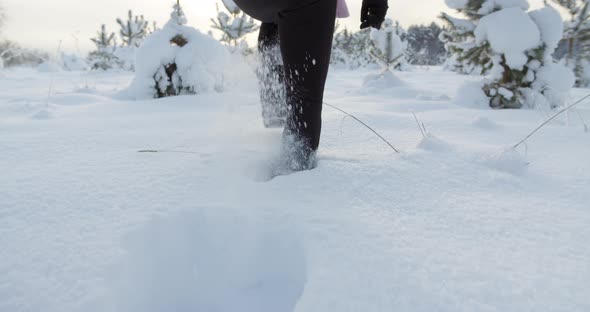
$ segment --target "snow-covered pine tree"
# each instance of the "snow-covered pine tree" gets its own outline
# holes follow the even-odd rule
[[[408,39],[408,34],[405,28],[403,28],[399,22],[400,21],[395,21],[394,30],[396,35],[401,39],[403,50],[403,56],[400,61],[400,64],[397,69],[400,70],[408,70],[409,68],[408,58],[409,58],[408,44],[407,37]]]
[[[353,33],[352,47],[352,51],[351,68],[364,67],[375,63],[374,58],[370,55],[369,51],[372,44],[371,35],[371,29],[367,28]]]
[[[213,29],[220,31],[222,35],[220,41],[229,45],[237,50],[243,50],[244,44],[242,41],[245,36],[258,30],[260,28],[253,19],[241,11],[233,1],[229,0],[222,0],[224,6],[229,13],[224,12],[219,10],[219,6],[217,6],[217,16],[215,19],[211,19]]]
[[[6,40],[8,41],[1,42],[0,45],[0,69],[4,69],[7,65],[7,63],[19,54],[20,46],[19,46],[14,42],[10,41]]]
[[[145,20],[143,16],[134,16],[132,11],[128,10],[128,17],[126,22],[119,18],[118,17],[117,22],[120,26],[119,35],[122,41],[122,45],[115,51],[115,55],[121,60],[121,68],[130,71],[135,71],[135,54],[137,49],[142,43],[149,32],[149,23]]]
[[[13,41],[9,40],[0,41],[0,70],[6,67],[19,66],[36,66],[42,64],[45,60],[49,59],[49,55],[45,52],[24,48],[17,43]]]
[[[337,64],[346,64],[351,69],[362,67],[375,63],[374,59],[368,52],[371,46],[370,34],[371,30],[367,28],[356,32],[352,32],[345,28],[341,31],[336,32],[334,36],[333,51],[332,63]]]
[[[97,34],[97,38],[91,38],[91,41],[96,45],[97,49],[103,49],[116,46],[115,32],[109,34],[106,29],[106,25],[104,24],[103,24]]]
[[[191,27],[186,26],[187,20],[179,1],[177,0],[168,22],[160,29],[149,35],[138,49],[136,55],[136,65],[135,76],[129,91],[138,98],[163,97],[187,94],[196,94],[213,91],[223,92],[226,71],[230,56],[226,48],[216,40]]]
[[[453,17],[446,13],[442,13],[440,17],[446,25],[446,29],[440,33],[439,39],[444,43],[449,56],[448,60],[443,64],[445,69],[464,74],[484,75],[488,73],[492,65],[490,56],[491,52],[489,45],[479,45],[475,44],[475,40],[474,31],[478,22],[482,15],[478,13],[482,6],[487,0],[445,0],[448,7],[455,10],[466,18],[459,18]]]
[[[413,25],[409,27],[407,32],[408,52],[408,60],[411,65],[439,65],[444,62],[446,54],[445,46],[439,39],[442,29],[439,25],[433,22],[429,25]]]
[[[340,24],[336,23],[333,40],[331,58],[331,64],[347,64],[348,60],[348,55],[347,50],[349,50],[349,46],[351,41],[352,36],[350,32],[346,28],[340,32]]]
[[[585,87],[590,86],[590,0],[552,0],[565,9],[566,9],[570,16],[570,20],[565,23],[564,36],[567,52],[565,58],[566,66],[574,70],[577,78],[576,85],[580,87]]]
[[[195,92],[190,86],[183,86],[182,78],[178,72],[178,66],[175,61],[165,65],[161,65],[158,71],[153,75],[156,82],[156,97],[162,98],[160,97],[172,96],[182,94],[191,94]],[[179,0],[173,6],[173,10],[170,15],[170,19],[163,28],[173,30],[178,28],[179,30],[186,25],[188,21]],[[179,33],[172,37],[170,44],[180,48],[184,47],[188,42],[185,36],[179,32]]]
[[[58,59],[59,65],[63,70],[70,71],[87,71],[89,68],[88,60],[78,55],[73,53],[69,53],[61,52]]]
[[[180,0],[177,0],[176,4],[173,5],[173,12],[171,13],[171,17],[167,24],[173,24],[177,26],[182,26],[187,24],[188,22],[187,18],[181,5],[180,4]]]
[[[401,70],[405,62],[405,46],[400,37],[397,33],[403,34],[400,27],[396,27],[396,26],[391,19],[386,19],[381,29],[380,30],[372,29],[370,36],[372,43],[370,54],[374,59],[382,68],[382,72],[385,72],[393,70]]]
[[[366,55],[367,59],[364,61],[360,61],[360,55],[356,54],[361,50],[361,47],[368,47],[370,39],[368,29],[361,34],[350,31],[346,28],[341,30],[339,24],[337,24],[334,31],[331,60],[331,64],[341,64],[346,65],[352,69],[362,66],[361,64],[368,64],[371,60],[367,52]]]
[[[547,6],[541,9],[528,12],[529,5],[527,0],[486,0],[476,12],[482,16],[474,31],[475,38],[474,47],[488,46],[491,52],[491,67],[490,74],[484,81],[483,91],[490,100],[490,106],[494,108],[549,107],[553,108],[564,104],[568,93],[574,83],[574,77],[570,70],[554,62],[552,56],[562,37],[563,27],[563,22],[559,13],[551,7]]]
[[[5,66],[5,55],[9,53],[8,49],[2,49],[4,50],[0,50],[0,69],[3,69]],[[2,29],[4,25],[5,16],[4,9],[0,4],[0,34],[2,33]]]
[[[139,16],[134,16],[132,10],[128,10],[128,17],[126,21],[123,21],[120,17],[116,20],[120,27],[119,35],[120,35],[122,42],[124,46],[139,47],[144,39],[148,32],[149,23],[144,19],[143,15]]]
[[[160,29],[158,26],[156,21],[153,21],[151,25],[147,29],[147,34],[146,36],[151,34]]]
[[[393,24],[394,32],[402,41],[406,41],[405,40],[407,36],[407,31],[403,28],[399,22],[400,21],[395,21],[395,22],[394,26]]]
[[[90,65],[92,69],[97,70],[99,69],[104,70],[120,67],[120,62],[119,58],[115,55],[116,45],[115,33],[109,33],[106,29],[106,25],[103,24],[97,34],[97,37],[90,39],[96,45],[96,50],[89,53],[88,60]]]

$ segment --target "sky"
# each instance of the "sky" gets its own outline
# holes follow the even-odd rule
[[[70,52],[86,53],[94,47],[89,39],[93,37],[102,24],[106,24],[110,31],[118,30],[115,19],[119,17],[126,17],[128,9],[132,9],[134,13],[144,15],[147,20],[157,21],[159,25],[163,25],[168,19],[171,5],[176,1],[170,0],[147,1],[142,0],[26,0],[0,0],[0,6],[4,7],[8,19],[0,37],[6,38],[17,41],[23,46],[42,49],[48,51],[56,51],[60,46],[62,50]],[[412,24],[429,23],[436,20],[441,11],[449,11],[443,0],[390,0],[388,17],[399,21],[404,27]],[[180,0],[190,23],[188,24],[205,32],[210,29],[210,19],[216,15],[216,5],[221,0]],[[359,12],[362,0],[347,0],[352,14],[351,18],[339,20],[340,24],[351,29],[358,27]],[[542,0],[530,0],[532,7],[538,7],[542,5]]]

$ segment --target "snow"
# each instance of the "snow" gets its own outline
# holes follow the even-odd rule
[[[381,29],[371,28],[370,37],[372,46],[369,53],[377,63],[381,66],[383,71],[387,71],[396,69],[403,70],[407,65],[407,61],[405,58],[405,51],[408,43],[403,41],[397,33],[398,32],[406,32],[402,29],[396,29],[394,22],[390,19],[386,19]]]
[[[526,51],[540,46],[541,34],[539,29],[526,12],[519,8],[508,8],[490,14],[483,17],[475,30],[476,42],[481,43],[488,40],[494,52],[504,54],[508,66],[513,69],[521,69],[527,62],[527,58]]]
[[[512,175],[522,175],[526,174],[528,167],[528,163],[526,159],[520,152],[510,146],[503,149],[504,150],[499,150],[484,156],[480,160],[481,164],[487,166],[492,169]]]
[[[165,27],[186,25],[188,22],[186,16],[182,7],[179,3],[173,5],[173,10],[171,14],[170,15],[170,19],[165,26]]]
[[[500,126],[488,118],[484,117],[477,117],[472,123],[473,126],[481,129],[488,130],[494,130],[498,128]]]
[[[61,66],[54,61],[50,60],[48,60],[38,65],[37,68],[40,72],[47,72],[45,73],[52,72],[58,72],[62,70]]]
[[[463,34],[466,33],[470,32],[475,30],[476,26],[471,20],[453,17],[445,13],[443,13],[444,16],[456,27],[457,27],[459,32]]]
[[[546,44],[548,51],[553,51],[557,48],[560,41],[563,37],[564,26],[562,17],[558,11],[552,7],[547,5],[543,8],[536,10],[530,12],[529,14],[532,19],[537,25],[541,33],[542,42]]]
[[[371,74],[367,75],[364,79],[363,86],[366,90],[371,92],[374,91],[380,91],[393,88],[400,87],[404,87],[404,82],[400,79],[395,76],[391,71],[387,71],[377,74]]]
[[[474,78],[478,81],[468,81],[462,84],[453,100],[454,104],[461,106],[475,108],[484,108],[489,107],[489,99],[482,90],[482,83],[480,78]]]
[[[317,169],[260,183],[256,178],[277,153],[281,131],[263,129],[254,73],[242,76],[242,83],[221,93],[212,92],[157,100],[130,100],[122,92],[134,77],[126,72],[41,72],[35,69],[12,69],[0,71],[0,147],[0,311],[102,311],[274,311],[586,311],[590,309],[590,226],[590,193],[590,140],[577,114],[560,116],[518,150],[509,148],[546,119],[538,110],[496,110],[460,102],[463,85],[482,79],[445,72],[438,68],[418,68],[395,74],[405,85],[395,89],[363,91],[363,78],[376,70],[333,70],[329,76],[325,99],[368,123],[403,152],[398,155],[353,120],[325,106],[322,145]],[[584,101],[576,111],[586,120],[590,120],[590,105]],[[413,111],[428,131],[424,138],[413,117]],[[587,89],[576,89],[571,97],[577,99],[588,93]],[[136,153],[141,149],[164,149],[172,152]],[[46,102],[51,79],[55,81],[48,108]],[[41,120],[31,117],[42,112],[51,113]]]
[[[213,215],[201,213],[183,213],[176,217],[158,218],[150,223],[148,227],[126,239],[130,256],[112,270],[112,285],[113,305],[107,309],[126,311],[165,311],[173,307],[175,311],[292,311],[304,291],[306,267],[301,239],[293,225],[281,220],[254,220],[238,210],[224,209],[224,212]]]
[[[377,48],[385,54],[385,51],[391,50],[392,55],[391,60],[397,57],[403,53],[403,45],[400,37],[393,33],[393,28],[388,24],[384,30],[378,30],[374,28],[371,29],[370,37],[373,42]],[[389,34],[391,37],[391,42],[386,41]]]
[[[501,87],[499,88],[498,89],[498,93],[502,95],[503,97],[507,99],[511,99],[514,95],[514,93],[506,88]]]
[[[566,98],[575,82],[575,76],[570,69],[562,65],[554,63],[549,63],[542,67],[537,72],[537,78],[533,84],[536,90],[546,90],[545,95],[551,103],[558,103],[562,105],[567,103],[563,103]]]
[[[385,55],[390,60],[396,59],[402,55],[404,51],[404,46],[400,37],[396,34],[394,29],[392,19],[387,19],[383,26],[383,28],[379,30],[374,28],[371,29],[370,37],[373,43],[379,51]]]
[[[528,0],[485,0],[482,5],[478,12],[479,15],[486,15],[491,13],[497,10],[501,10],[505,9],[514,8],[526,11],[530,6]]]
[[[118,47],[115,49],[113,54],[116,56],[119,63],[119,67],[124,70],[131,71],[135,71],[135,59],[138,48],[134,46],[125,46],[123,47]]]
[[[586,81],[590,81],[590,62],[586,61],[582,61],[582,67],[583,71],[582,72],[582,76],[585,82]]]
[[[63,69],[73,71],[79,71],[88,70],[89,66],[87,60],[76,55],[75,54],[61,53],[61,61]]]

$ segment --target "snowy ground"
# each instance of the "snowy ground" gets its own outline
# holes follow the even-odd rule
[[[318,169],[261,183],[267,163],[276,155],[281,131],[262,129],[253,76],[238,90],[225,93],[138,102],[127,100],[122,92],[131,80],[130,74],[48,73],[22,69],[0,71],[0,311],[262,311],[590,311],[590,133],[585,133],[580,116],[590,123],[590,103],[552,123],[516,153],[507,149],[546,118],[548,111],[494,111],[455,102],[456,92],[463,81],[476,79],[424,68],[398,75],[406,85],[386,90],[360,88],[366,72],[332,71],[325,101],[356,114],[404,152],[395,154],[363,127],[329,107],[324,108],[325,125]],[[431,136],[424,140],[411,113],[415,112]],[[48,112],[45,108],[51,78],[55,78]],[[145,149],[160,149],[174,152],[153,154],[136,152]],[[572,99],[585,95],[588,90],[575,90]]]

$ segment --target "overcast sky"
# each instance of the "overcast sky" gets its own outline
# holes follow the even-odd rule
[[[115,19],[119,17],[125,17],[127,10],[132,9],[136,13],[144,15],[146,19],[157,21],[159,25],[163,25],[169,16],[171,5],[176,1],[170,0],[59,0],[0,0],[0,5],[4,7],[8,18],[7,23],[1,36],[17,41],[25,46],[50,50],[56,50],[61,40],[64,50],[85,52],[93,46],[89,39],[93,36],[102,24],[106,24],[111,31],[117,30]],[[440,11],[447,10],[443,0],[389,0],[390,10],[388,16],[399,21],[405,26],[417,23],[428,23],[435,20]],[[180,0],[188,17],[190,25],[205,31],[209,30],[210,18],[215,16],[217,0]],[[358,27],[358,23],[361,0],[348,0],[352,15],[349,19],[339,21],[350,28]],[[529,0],[534,8],[542,5],[542,0]]]

